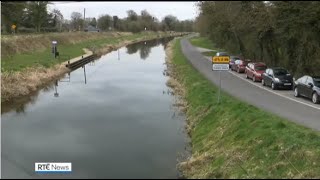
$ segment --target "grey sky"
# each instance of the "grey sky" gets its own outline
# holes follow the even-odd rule
[[[183,2],[179,1],[173,2],[175,1],[154,1],[156,2],[148,1],[125,2],[123,1],[109,1],[103,2],[99,1],[93,2],[94,1],[86,2],[59,1],[61,2],[55,2],[51,5],[49,5],[48,9],[51,10],[54,8],[59,9],[63,15],[65,19],[70,19],[72,12],[79,12],[83,14],[84,8],[86,8],[86,17],[94,17],[98,18],[102,14],[116,15],[120,18],[128,17],[126,11],[131,9],[135,11],[136,13],[140,14],[141,10],[146,9],[150,14],[154,16],[160,20],[165,16],[170,14],[177,17],[180,20],[193,19],[197,16],[198,12],[196,5],[196,1],[190,2],[192,1]]]

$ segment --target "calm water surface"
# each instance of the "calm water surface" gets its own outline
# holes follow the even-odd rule
[[[164,49],[168,39],[163,39],[134,44],[112,52],[72,72],[68,75],[32,96],[2,105],[1,125],[2,155],[1,162],[2,178],[178,178],[178,173],[176,169],[177,160],[185,150],[188,140],[184,131],[185,117],[173,107],[174,99],[170,89],[165,84],[168,78],[163,71],[166,70]],[[35,174],[34,169],[34,162],[72,162],[72,174]]]

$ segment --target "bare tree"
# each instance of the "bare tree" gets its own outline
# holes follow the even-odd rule
[[[72,12],[71,17],[71,25],[73,29],[73,30],[77,30],[78,28],[79,32],[83,27],[84,23],[83,17],[82,19],[82,14],[78,12]]]

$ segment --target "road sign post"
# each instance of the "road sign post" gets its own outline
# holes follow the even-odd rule
[[[15,34],[16,26],[14,23],[11,27],[13,31],[13,34]]]
[[[219,71],[219,85],[218,100],[218,104],[220,103],[221,91],[221,71],[224,71],[229,70],[229,63],[230,59],[229,56],[214,56],[212,59],[212,70],[215,71]]]
[[[56,57],[57,51],[56,53],[57,49],[57,41],[52,41],[52,52],[54,56],[55,59]]]

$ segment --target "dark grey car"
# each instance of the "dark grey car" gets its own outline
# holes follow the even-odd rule
[[[266,69],[265,73],[262,74],[262,85],[271,86],[272,89],[274,90],[280,88],[291,89],[292,91],[293,83],[293,77],[286,69],[279,67],[273,67],[275,68],[270,68]]]
[[[306,75],[296,80],[294,84],[294,94],[296,97],[303,96],[312,100],[312,102],[316,104],[319,103],[320,99],[320,76],[310,76]]]
[[[229,68],[231,68],[232,65],[236,63],[235,62],[236,60],[240,60],[241,59],[237,56],[230,56]]]

